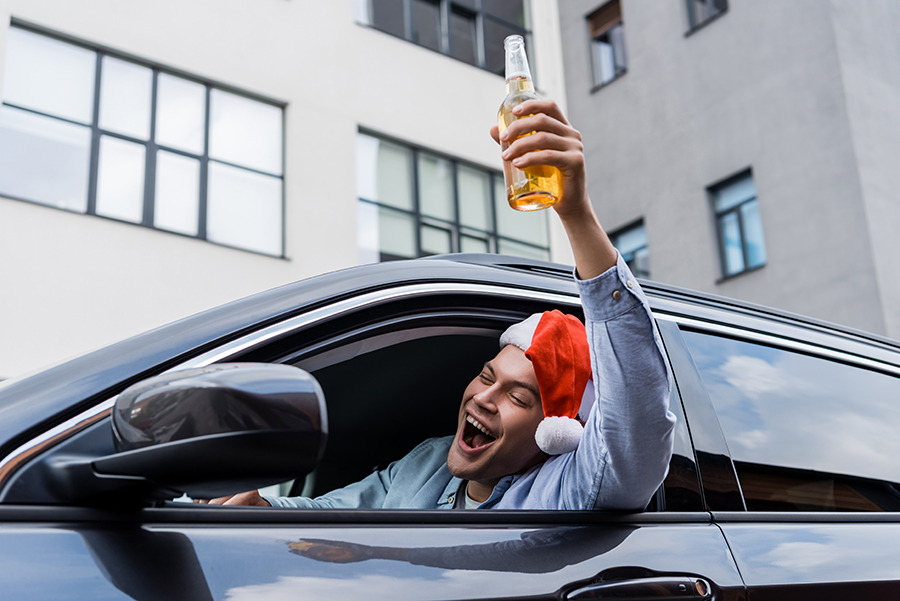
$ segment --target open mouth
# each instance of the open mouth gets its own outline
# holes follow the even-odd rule
[[[466,422],[462,437],[463,442],[472,449],[477,450],[488,445],[496,440],[496,437],[483,425],[470,415],[466,415]]]

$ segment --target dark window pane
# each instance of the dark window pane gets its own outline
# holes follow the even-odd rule
[[[455,58],[474,65],[477,60],[475,30],[475,21],[474,17],[462,14],[452,11],[450,19],[450,39],[451,53]]]
[[[412,5],[412,41],[418,44],[438,51],[441,49],[440,38],[440,8],[438,4],[425,0],[413,0]]]
[[[390,33],[399,37],[405,37],[404,28],[403,0],[371,0],[371,13],[370,17],[373,26],[383,31]]]
[[[727,0],[687,0],[689,22],[691,27],[696,27],[727,9]]]
[[[643,222],[610,235],[610,239],[636,277],[649,278],[649,257],[646,232]]]
[[[484,0],[483,5],[485,12],[509,22],[524,27],[525,25],[525,19],[524,4],[522,0]]]
[[[506,37],[513,34],[524,35],[524,31],[487,18],[484,18],[485,68],[494,73],[505,75],[505,57],[503,43]]]
[[[900,510],[900,497],[895,483],[900,482],[900,466],[895,459],[900,453],[900,438],[895,434],[900,426],[900,378],[821,358],[707,334],[682,332],[708,391],[736,466],[749,510],[839,510],[843,511]]]

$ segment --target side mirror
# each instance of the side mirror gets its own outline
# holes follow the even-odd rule
[[[315,379],[304,370],[286,365],[243,363],[230,363],[170,373],[145,380],[124,391],[117,400],[112,415],[112,429],[117,453],[100,458],[58,457],[52,467],[57,490],[68,500],[90,504],[117,504],[170,498],[185,493],[194,498],[215,498],[300,477],[314,470],[324,452],[328,429],[324,394]]]

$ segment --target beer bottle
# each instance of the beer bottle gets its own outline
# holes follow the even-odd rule
[[[503,167],[508,201],[511,207],[520,211],[533,211],[547,208],[559,201],[560,187],[560,172],[556,167],[545,165],[538,165],[519,170],[508,161],[503,161]],[[504,40],[507,96],[501,104],[498,115],[499,129],[502,133],[517,117],[512,114],[512,109],[527,100],[540,98],[535,92],[532,78],[526,56],[523,37],[519,35],[511,35]],[[509,143],[503,142],[502,151],[508,147]]]

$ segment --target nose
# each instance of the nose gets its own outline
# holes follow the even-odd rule
[[[477,392],[473,396],[473,402],[486,412],[496,413],[497,409],[496,402],[496,396],[498,393],[498,384],[495,383]]]

